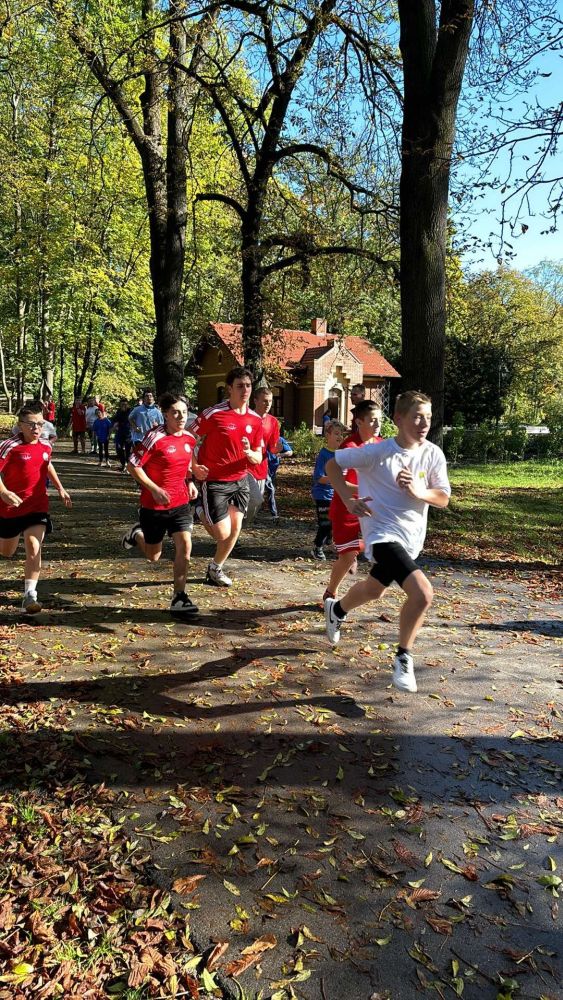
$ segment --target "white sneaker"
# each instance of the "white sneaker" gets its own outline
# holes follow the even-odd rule
[[[141,525],[137,522],[132,528],[127,531],[122,538],[121,544],[124,549],[131,549],[136,547],[136,540],[135,542],[136,535],[142,531]]]
[[[42,609],[42,604],[38,600],[36,593],[30,591],[24,595],[22,602],[22,609],[28,614],[34,614],[39,613]]]
[[[333,645],[337,645],[340,640],[340,630],[342,622],[346,621],[346,616],[341,619],[334,614],[332,608],[338,599],[329,597],[324,602],[326,629],[327,636]]]
[[[222,567],[210,562],[207,568],[206,582],[210,583],[216,586],[223,587],[230,587],[232,584],[232,580],[224,572]]]
[[[417,693],[417,685],[414,670],[414,664],[413,657],[407,653],[402,653],[395,656],[393,664],[393,671],[392,684],[399,690],[413,693]]]

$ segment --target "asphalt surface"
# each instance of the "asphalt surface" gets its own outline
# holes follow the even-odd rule
[[[35,741],[38,754],[72,750],[89,781],[109,783],[117,792],[116,814],[145,846],[148,869],[156,884],[170,889],[204,955],[217,942],[229,943],[215,976],[227,996],[241,995],[227,966],[258,940],[262,957],[236,979],[250,996],[320,1000],[409,1000],[422,994],[476,998],[562,996],[561,930],[558,889],[563,863],[559,842],[563,828],[561,627],[557,605],[538,585],[538,571],[428,564],[437,596],[416,648],[418,695],[399,694],[389,684],[401,592],[392,589],[377,606],[349,617],[337,651],[326,642],[319,601],[329,573],[307,556],[311,530],[304,522],[262,523],[245,534],[230,565],[235,584],[228,592],[204,585],[211,544],[200,528],[195,533],[190,593],[201,609],[194,622],[174,622],[168,614],[171,549],[156,567],[118,548],[119,535],[134,518],[135,490],[126,478],[63,455],[57,465],[76,502],[68,516],[51,504],[57,530],[48,544],[41,591],[46,611],[27,622],[18,611],[21,563],[2,564],[0,619],[4,638],[18,651],[18,684],[2,683],[4,701],[44,706],[44,724],[33,733],[13,731],[13,743]],[[60,705],[73,707],[63,731],[49,721]]]

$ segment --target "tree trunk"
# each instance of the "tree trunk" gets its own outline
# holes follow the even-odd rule
[[[419,389],[431,396],[433,404],[432,440],[441,441],[443,428],[446,309],[446,280],[445,267],[450,170],[457,107],[467,55],[474,10],[473,0],[442,0],[439,29],[437,30],[435,0],[399,0],[400,40],[404,74],[404,106],[401,155],[400,212],[402,334],[402,389]]]
[[[251,370],[254,384],[259,385],[263,381],[264,371],[263,346],[262,342],[263,330],[263,303],[260,252],[258,238],[259,224],[243,222],[241,236],[241,274],[243,305],[243,344],[244,364]]]

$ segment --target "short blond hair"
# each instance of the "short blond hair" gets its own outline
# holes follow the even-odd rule
[[[394,413],[398,414],[402,416],[409,412],[412,406],[416,404],[431,404],[432,402],[429,396],[418,390],[408,390],[398,395],[395,402]]]
[[[326,423],[325,428],[325,435],[330,431],[339,430],[347,434],[348,429],[342,422],[337,419],[333,418]]]

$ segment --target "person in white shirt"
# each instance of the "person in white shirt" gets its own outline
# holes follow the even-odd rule
[[[333,645],[339,642],[341,624],[353,609],[379,598],[394,580],[407,594],[400,614],[398,651],[393,663],[393,683],[399,690],[417,692],[411,649],[433,597],[432,585],[415,561],[424,543],[429,505],[444,508],[448,505],[451,490],[447,475],[445,456],[439,447],[426,440],[431,424],[431,399],[424,394],[410,390],[398,396],[395,405],[394,421],[398,428],[396,437],[355,449],[339,449],[326,465],[326,475],[349,512],[359,517],[367,554],[372,556],[374,564],[367,578],[355,584],[342,599],[328,598],[324,602],[327,634]],[[358,496],[354,497],[354,489],[346,483],[342,469],[357,469],[359,485]]]

